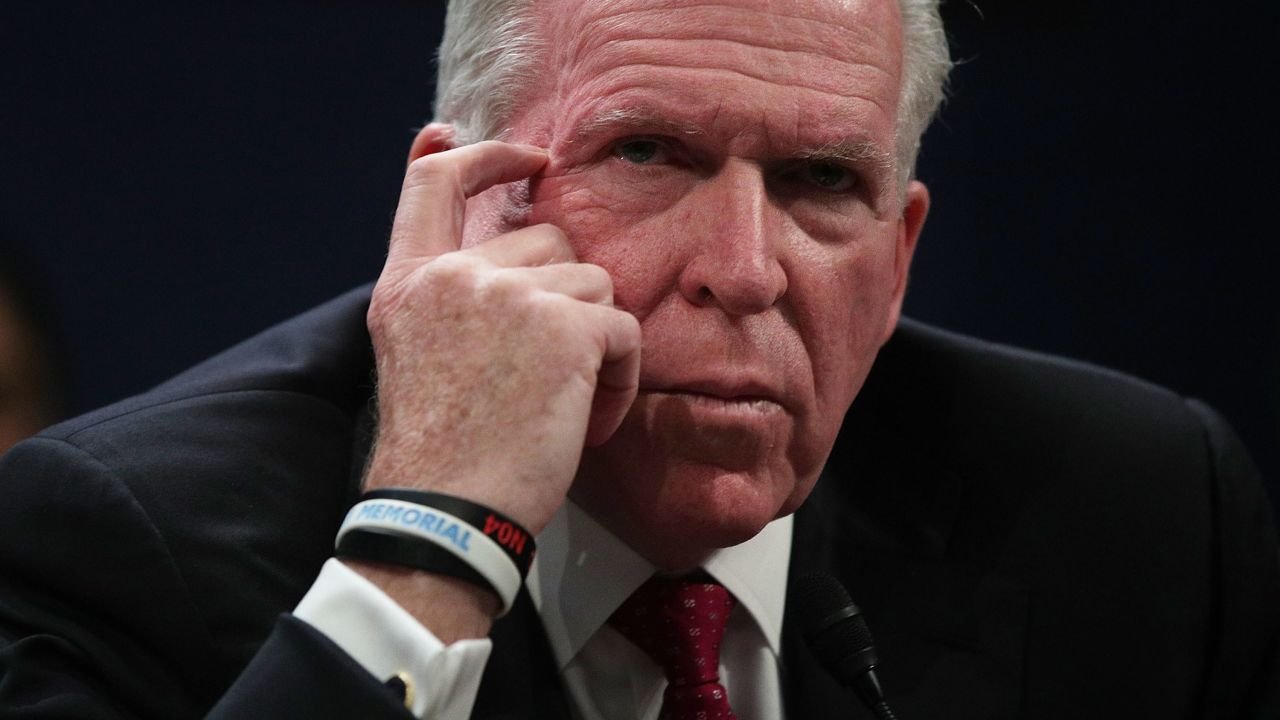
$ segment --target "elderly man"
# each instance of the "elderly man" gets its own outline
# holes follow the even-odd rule
[[[6,458],[0,551],[0,716],[29,717],[400,717],[749,718],[858,717],[866,712],[805,648],[785,599],[789,578],[820,568],[851,586],[880,638],[881,681],[903,717],[1250,717],[1276,709],[1280,583],[1275,538],[1255,472],[1231,433],[1208,408],[1112,373],[958,338],[898,318],[911,259],[930,203],[927,189],[910,177],[921,134],[938,103],[949,62],[935,3],[929,0],[453,2],[442,50],[437,120],[415,139],[384,272],[372,292],[358,291],[254,339],[142,396],[47,431]],[[528,557],[523,532],[536,534],[540,550],[521,593],[507,579]],[[378,382],[370,388],[370,337]]]

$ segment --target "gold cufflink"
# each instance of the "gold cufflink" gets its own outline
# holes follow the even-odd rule
[[[405,708],[412,711],[415,696],[413,680],[410,675],[401,670],[385,682],[385,686],[402,697]]]

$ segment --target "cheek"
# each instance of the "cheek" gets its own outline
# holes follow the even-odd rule
[[[847,265],[854,254],[866,249],[867,239],[880,230],[882,224],[875,219],[873,208],[859,196],[829,196],[817,195],[813,197],[783,197],[778,200],[778,205],[797,235],[805,240],[799,252],[817,262],[832,266]]]
[[[614,282],[615,304],[643,319],[672,287],[680,269],[674,233],[679,224],[678,193],[671,191],[654,193],[619,182],[594,182],[589,173],[540,179],[533,188],[529,223],[552,223],[565,232],[580,262],[598,265],[608,271]]]
[[[613,216],[636,222],[664,212],[678,203],[680,199],[692,189],[696,178],[687,172],[665,168],[618,168],[620,161],[607,160],[555,175],[545,175],[530,187],[535,208],[544,207],[550,212],[575,212],[594,209],[602,210]]]
[[[882,331],[890,311],[896,279],[891,228],[876,226],[862,240],[841,246],[827,246],[818,250],[827,256],[821,263],[810,259],[792,273],[792,299],[812,365],[819,422],[834,432],[865,378],[880,346]]]

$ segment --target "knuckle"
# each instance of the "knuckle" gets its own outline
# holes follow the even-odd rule
[[[567,234],[558,226],[548,223],[530,226],[533,236],[538,241],[545,252],[554,258],[577,258],[569,242]]]
[[[533,303],[536,307],[539,325],[555,335],[570,336],[577,334],[581,323],[577,301],[559,293],[543,291],[533,294]]]
[[[380,281],[375,285],[366,314],[366,324],[372,337],[376,340],[390,333],[394,318],[398,315],[399,309],[405,305],[403,282],[386,282]]]
[[[426,307],[443,303],[450,299],[464,296],[477,282],[476,278],[480,271],[476,262],[460,253],[444,254],[410,268],[404,268],[398,272],[385,274],[374,287],[366,317],[371,333],[383,334],[394,329],[398,319]]]
[[[486,277],[480,287],[487,300],[495,302],[508,302],[528,294],[528,288],[523,282],[508,272],[497,272]]]
[[[531,227],[537,231],[539,235],[553,241],[567,243],[568,239],[566,233],[559,227],[550,223],[540,223]]]
[[[638,343],[641,336],[641,329],[639,321],[634,315],[625,311],[611,308],[609,310],[616,329],[621,334],[622,338],[630,343]]]
[[[640,336],[642,331],[639,319],[634,315],[629,312],[621,310],[615,310],[621,317],[621,321],[627,332],[632,334],[637,340]]]
[[[460,252],[450,252],[437,256],[424,265],[424,272],[427,278],[433,281],[455,281],[473,273],[475,269],[475,262],[467,254]]]
[[[613,290],[613,279],[609,272],[602,267],[598,265],[584,263],[582,266],[588,276],[589,280],[599,285],[610,292]]]
[[[456,164],[438,154],[429,154],[413,160],[408,166],[405,177],[405,187],[412,187],[436,185],[444,183],[458,185],[458,172]]]

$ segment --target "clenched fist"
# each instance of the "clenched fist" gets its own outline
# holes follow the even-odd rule
[[[377,358],[380,423],[365,487],[401,486],[443,492],[471,499],[510,515],[536,534],[563,503],[585,443],[603,443],[617,428],[635,396],[639,373],[640,329],[634,316],[613,307],[612,282],[605,269],[578,262],[562,231],[550,225],[530,226],[460,250],[467,198],[494,185],[530,177],[543,167],[548,157],[541,149],[489,141],[415,159],[407,172],[391,238],[388,260],[374,291],[368,319]]]
[[[418,157],[408,167],[392,233],[387,262],[373,292],[368,319],[377,362],[379,418],[377,438],[365,480],[366,489],[395,486],[442,492],[466,498],[507,514],[533,532],[539,532],[564,501],[586,443],[602,443],[617,429],[637,394],[641,333],[635,317],[613,307],[612,280],[601,267],[578,262],[562,231],[550,225],[526,227],[460,250],[468,198],[493,186],[530,177],[548,162],[544,150],[490,141]],[[498,608],[496,596],[464,581],[405,568],[346,560],[446,642],[485,635]]]

